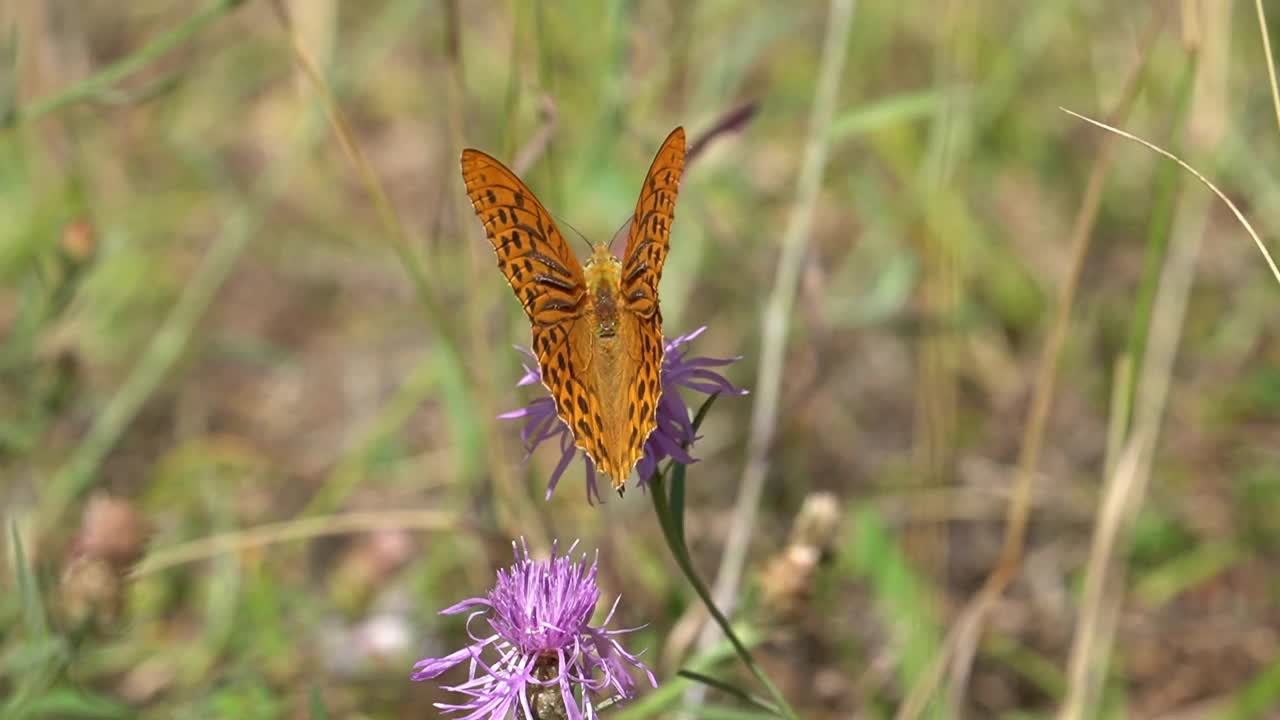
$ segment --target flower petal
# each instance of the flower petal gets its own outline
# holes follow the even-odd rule
[[[490,602],[483,598],[476,597],[462,601],[440,611],[439,614],[446,615],[458,614],[476,607],[491,607]]]
[[[665,355],[661,371],[662,392],[658,403],[656,428],[646,440],[642,456],[635,467],[640,476],[639,483],[642,487],[667,457],[686,465],[696,461],[689,451],[698,438],[693,427],[690,409],[680,392],[680,388],[709,395],[714,394],[746,395],[748,391],[735,386],[725,377],[712,369],[732,364],[741,358],[689,357],[683,347],[706,332],[706,325],[668,340],[664,344]],[[548,482],[546,496],[548,500],[576,453],[571,430],[558,416],[554,402],[548,395],[534,400],[523,408],[502,414],[499,419],[522,419],[521,440],[526,449],[526,461],[537,446],[556,437],[560,438],[561,456]],[[541,374],[535,358],[529,350],[516,346],[518,350],[533,362],[523,364],[526,372],[517,385],[523,386],[541,381]],[[590,504],[604,501],[595,479],[595,468],[585,454],[587,499]]]
[[[441,658],[424,658],[413,665],[415,671],[411,676],[411,680],[418,681],[434,678],[463,661],[474,657],[480,648],[489,643],[484,643],[465,647]]]
[[[551,474],[548,483],[545,499],[549,500],[557,485],[560,479],[577,452],[577,448],[572,443],[572,439],[566,429],[561,442],[561,458],[556,467]]]

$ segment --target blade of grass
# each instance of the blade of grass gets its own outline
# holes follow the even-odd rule
[[[419,408],[426,397],[444,384],[440,366],[433,353],[428,352],[406,375],[392,396],[358,435],[352,446],[329,474],[322,486],[308,502],[300,515],[326,515],[337,511],[362,479],[369,464],[374,461],[383,445],[398,432]],[[469,457],[470,453],[460,452],[461,457]]]
[[[679,676],[675,679],[661,683],[657,689],[647,692],[623,706],[619,710],[613,717],[617,720],[641,720],[657,717],[665,717],[664,713],[679,701],[681,694],[693,685],[690,681]],[[698,672],[710,671],[735,657],[735,652],[729,641],[723,641],[705,652],[693,658],[688,664],[688,668]],[[764,639],[762,633],[751,627],[739,625],[734,630],[737,635],[748,648],[754,648]]]
[[[1268,76],[1271,96],[1278,127],[1280,127],[1280,86],[1277,82],[1275,67],[1275,62],[1272,52],[1267,27],[1265,12],[1262,0],[1254,0],[1258,19]]]
[[[765,718],[771,718],[776,716],[764,711],[721,706],[717,705],[708,705],[695,712],[694,717],[706,720],[761,720]]]
[[[439,373],[449,380],[443,383],[449,415],[460,439],[458,444],[463,462],[461,477],[472,477],[477,473],[469,464],[484,456],[483,447],[498,445],[496,438],[487,437],[474,411],[477,394],[483,407],[492,407],[484,395],[487,375],[485,368],[464,362],[462,355],[462,337],[454,323],[454,314],[448,312],[433,291],[426,272],[382,183],[357,138],[344,111],[338,103],[302,38],[293,26],[286,6],[278,0],[272,4],[279,21],[289,36],[295,60],[314,90],[333,132],[350,164],[355,168],[367,195],[372,201],[386,237],[412,284],[416,299],[440,341],[435,347]],[[333,507],[350,486],[333,486],[316,497],[325,504],[312,503],[305,512],[322,512]],[[460,32],[455,24],[450,26],[449,44],[454,52],[460,52]],[[461,72],[460,57],[452,57],[453,75],[460,94]],[[468,313],[475,313],[475,305],[468,305]],[[531,525],[525,535],[533,535]],[[469,325],[476,326],[473,316]]]
[[[16,583],[21,600],[24,627],[27,633],[33,637],[41,637],[47,634],[49,629],[48,619],[34,574],[32,573],[21,535],[16,522],[11,520],[9,524],[10,546]]]
[[[1162,165],[1156,178],[1147,236],[1147,244],[1143,257],[1143,272],[1135,297],[1128,339],[1128,354],[1135,368],[1141,367],[1146,345],[1146,332],[1160,272],[1166,256],[1168,242],[1183,177],[1175,165]],[[1171,113],[1172,121],[1169,137],[1180,137],[1187,123],[1199,54],[1192,54],[1185,60],[1175,93],[1176,102]],[[1128,431],[1130,419],[1127,413],[1119,420],[1123,430]],[[1132,406],[1132,396],[1126,404]],[[1136,387],[1131,384],[1130,393]]]
[[[1239,208],[1213,183],[1197,170],[1177,156],[1151,142],[1101,121],[1096,120],[1061,106],[1062,111],[1086,122],[1131,141],[1138,143],[1159,154],[1173,161],[1196,178],[1218,197],[1229,209],[1249,235],[1265,260],[1278,285],[1280,285],[1280,270],[1258,234]]]
[[[1246,685],[1236,692],[1230,703],[1230,707],[1218,716],[1222,720],[1249,720],[1270,717],[1272,712],[1280,705],[1280,658],[1277,658],[1255,675]]]
[[[1020,567],[1033,498],[1033,483],[1057,384],[1057,368],[1066,344],[1075,292],[1084,268],[1114,151],[1114,143],[1103,143],[1087,178],[1084,194],[1069,235],[1069,269],[1059,291],[1047,339],[1039,361],[1028,420],[1024,426],[1013,490],[1006,510],[1004,539],[997,564],[949,630],[941,652],[908,695],[896,714],[899,720],[919,717],[949,665],[961,668],[954,674],[967,676],[986,618]],[[1119,100],[1111,113],[1112,117],[1126,117],[1135,101],[1154,42],[1162,25],[1160,16],[1156,13],[1143,34],[1137,61],[1128,71]]]
[[[1127,434],[1127,424],[1130,416],[1133,393],[1133,363],[1129,354],[1124,354],[1117,358],[1113,371],[1111,389],[1111,400],[1109,409],[1104,462],[1104,476],[1110,476],[1114,471]]]
[[[78,720],[108,720],[137,718],[137,710],[106,696],[93,694],[86,694],[76,690],[65,688],[54,688],[24,706],[20,715],[7,717],[52,718],[74,718]]]
[[[53,634],[37,579],[31,568],[17,522],[11,520],[9,524],[10,550],[22,612],[22,621],[25,632],[20,649],[6,657],[6,668],[13,681],[10,695],[0,707],[0,717],[21,716],[27,712],[31,704],[46,696],[59,673],[64,669],[68,656],[68,647],[62,637]]]
[[[866,581],[885,622],[891,626],[900,658],[897,663],[901,687],[917,687],[928,670],[931,658],[936,656],[941,645],[940,622],[931,609],[941,605],[933,599],[934,593],[911,565],[910,561],[873,507],[854,507],[853,515],[846,525],[851,529],[844,544],[846,551],[839,555],[852,576]]]
[[[754,529],[764,484],[768,471],[780,400],[781,377],[784,370],[790,323],[802,264],[814,218],[814,212],[826,165],[831,142],[830,126],[839,92],[855,10],[854,0],[832,0],[829,7],[826,33],[809,123],[809,133],[796,187],[796,195],[781,242],[776,274],[762,319],[761,356],[749,431],[748,454],[720,567],[714,585],[714,602],[731,614],[745,563],[748,543]],[[699,636],[698,647],[705,648],[717,640],[715,628],[708,624]],[[700,693],[691,693],[687,698],[687,708],[696,707]]]
[[[530,502],[535,492],[532,484],[525,484],[507,463],[491,461],[486,469],[480,466],[483,460],[506,457],[507,436],[491,422],[497,407],[490,334],[478,330],[492,325],[483,303],[468,302],[453,316],[437,320],[458,323],[470,332],[447,331],[452,355],[460,361],[465,355],[465,363],[452,362],[444,374],[458,378],[444,384],[447,414],[459,437],[463,455],[456,492],[458,498],[478,493],[491,499],[485,510],[492,514],[496,525],[511,535],[521,534],[534,547],[548,547],[550,531]],[[446,145],[459,152],[465,144],[469,97],[463,50],[463,24],[457,0],[447,3],[446,23],[445,126]],[[554,103],[549,102],[540,128],[513,160],[513,169],[522,175],[528,168],[521,164],[534,162],[544,155],[549,165],[555,155],[546,151],[558,131]],[[452,192],[440,205],[440,214],[456,229],[474,230],[471,206],[464,193]],[[479,278],[489,279],[493,264],[492,255],[468,250],[461,276],[466,286],[474,286]],[[455,155],[440,175],[446,178],[458,172]],[[515,119],[503,133],[508,140],[514,136],[509,130]],[[506,331],[505,320],[495,330]],[[535,21],[540,6],[535,4]]]
[[[95,418],[90,430],[47,484],[40,500],[40,527],[55,525],[67,506],[89,488],[99,467],[143,405],[168,374],[186,347],[197,324],[232,271],[245,248],[257,232],[267,209],[285,188],[314,141],[319,127],[314,113],[306,113],[284,155],[269,168],[247,198],[231,209],[221,231],[186,284],[184,291],[164,320],[123,383]]]
[[[402,265],[409,274],[418,300],[426,311],[434,327],[442,331],[448,330],[447,316],[432,292],[426,274],[412,248],[397,214],[365,153],[358,142],[343,111],[337,103],[301,39],[293,29],[286,8],[278,1],[272,4],[282,25],[288,33],[297,63],[309,81],[344,153],[358,173],[368,195],[374,203],[379,219]],[[448,339],[455,337],[452,333],[441,333]]]
[[[938,5],[937,50],[931,54],[933,83],[946,89],[926,127],[922,155],[909,173],[909,190],[919,212],[910,232],[921,272],[914,295],[924,316],[950,320],[959,316],[962,299],[962,254],[972,223],[949,221],[965,216],[955,208],[959,196],[953,179],[971,165],[974,140],[972,117],[974,108],[956,88],[962,85],[967,64],[965,45],[981,22],[982,8],[975,4],[949,0]],[[947,486],[955,481],[959,436],[960,334],[944,331],[922,333],[912,347],[916,362],[911,462],[915,483],[928,487]],[[911,519],[900,542],[909,559],[924,577],[943,577],[950,548],[945,526]],[[946,704],[935,706],[928,716],[940,718],[962,706],[968,676],[962,671],[953,676]]]
[[[777,717],[781,714],[777,707],[765,700],[749,693],[729,683],[693,670],[681,669],[677,674],[682,677],[718,690],[737,699],[746,704],[750,705],[766,712],[768,717]]]
[[[1168,562],[1146,574],[1135,582],[1132,593],[1145,607],[1152,608],[1162,607],[1187,590],[1225,572],[1241,560],[1244,553],[1232,542],[1219,540],[1206,542],[1184,553],[1180,553]]]
[[[154,551],[132,570],[130,577],[137,578],[189,563],[276,544],[345,534],[374,532],[390,529],[411,529],[430,532],[456,531],[462,522],[454,514],[442,511],[426,510],[383,511],[352,512],[323,516],[310,516],[288,521],[229,531]]]
[[[1031,684],[1050,697],[1059,698],[1065,693],[1066,680],[1062,671],[1054,661],[1026,646],[1021,644],[1013,638],[993,632],[983,645],[984,654],[1002,662],[1013,672],[1029,681]]]
[[[660,475],[651,480],[649,494],[666,542],[679,568],[721,631],[733,646],[739,657],[756,679],[769,693],[782,712],[780,716],[794,720],[798,717],[790,707],[782,694],[755,660],[743,641],[737,637],[725,613],[717,607],[707,586],[698,575],[686,548],[680,541],[676,534],[663,480]],[[684,711],[691,709],[686,699]]]
[[[328,720],[329,716],[327,707],[324,702],[318,687],[313,685],[308,689],[309,703],[309,713],[312,720]]]
[[[860,135],[928,116],[936,112],[943,98],[937,88],[921,91],[909,92],[878,99],[874,102],[857,106],[833,119],[829,132],[832,143],[844,142]]]
[[[33,122],[44,116],[75,104],[100,97],[109,97],[114,85],[170,51],[186,42],[223,16],[236,9],[245,0],[215,0],[204,9],[173,28],[163,33],[141,48],[115,63],[68,88],[49,97],[38,99],[19,109],[17,119],[19,123]]]
[[[1095,716],[1101,705],[1102,690],[1111,655],[1127,580],[1127,548],[1151,479],[1152,462],[1168,402],[1174,362],[1181,342],[1196,261],[1209,226],[1209,197],[1194,193],[1184,202],[1161,276],[1152,310],[1147,357],[1142,364],[1137,383],[1133,429],[1114,473],[1105,480],[1085,571],[1078,618],[1069,655],[1069,687],[1057,717],[1066,720]],[[1224,100],[1214,92],[1225,73],[1225,54],[1215,51],[1227,45],[1227,13],[1219,11],[1207,14],[1204,39],[1195,38],[1194,51],[1205,55],[1200,71],[1209,79],[1199,85],[1192,108],[1192,126],[1202,128],[1190,137],[1200,153],[1212,154],[1224,133],[1222,110]],[[1070,113],[1093,124],[1155,149],[1150,143],[1101,123]],[[1167,152],[1160,152],[1186,167],[1190,167]]]

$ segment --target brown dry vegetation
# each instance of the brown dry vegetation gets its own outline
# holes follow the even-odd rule
[[[635,639],[663,685],[609,715],[666,718],[691,700],[681,666],[753,686],[724,647],[698,641],[698,601],[675,567],[643,492],[588,507],[576,463],[548,502],[542,498],[555,453],[542,449],[523,465],[517,425],[492,419],[534,396],[514,389],[528,328],[466,203],[457,163],[463,146],[529,164],[524,176],[550,209],[589,238],[609,237],[627,213],[656,144],[677,123],[696,137],[745,101],[759,104],[751,123],[716,140],[685,175],[661,297],[668,335],[708,325],[696,353],[744,356],[727,374],[755,394],[715,402],[688,472],[687,537],[700,573],[714,580],[735,525],[750,538],[735,613],[767,670],[803,718],[892,717],[914,690],[935,698],[924,717],[1049,717],[1078,700],[1082,717],[1280,717],[1280,330],[1276,286],[1255,246],[1225,206],[1174,164],[1059,112],[1059,105],[1114,122],[1174,151],[1219,183],[1271,245],[1280,228],[1280,140],[1253,3],[858,3],[827,133],[816,137],[812,119],[829,19],[826,3],[292,1],[288,30],[268,2],[20,0],[0,8],[0,218],[0,494],[6,520],[0,599],[0,699],[6,712],[45,717],[315,717],[317,700],[332,717],[434,717],[439,688],[406,680],[413,660],[459,646],[464,624],[435,611],[484,590],[520,535],[544,553],[554,537],[600,548],[604,595],[624,594],[618,625],[649,624]],[[956,664],[932,683],[930,671],[998,561],[1035,397],[1051,398],[1034,474],[1023,560]],[[1136,490],[1107,559],[1117,563],[1097,607],[1116,609],[1114,629],[1078,621],[1089,604],[1091,549],[1103,535],[1108,477]],[[798,241],[798,280],[784,335],[761,330],[788,232]],[[373,185],[348,156],[294,45],[312,57],[372,171]],[[754,444],[750,422],[769,349],[783,358],[769,444]],[[734,507],[750,463],[766,460],[758,514]],[[1096,686],[1070,668],[1080,632],[1098,641]],[[1074,226],[1088,245],[1065,325],[1054,326],[1072,273]],[[799,533],[822,557],[795,551],[797,514],[807,502],[832,515]],[[159,568],[174,547],[229,532],[229,541]],[[1065,331],[1051,394],[1039,373],[1056,326]],[[1091,171],[1104,162],[1096,219],[1081,221]],[[812,194],[798,180],[811,147],[826,159]],[[1134,471],[1123,452],[1153,427],[1153,452]],[[703,699],[709,712],[739,704],[714,690]],[[1270,36],[1280,38],[1280,7],[1269,7]]]

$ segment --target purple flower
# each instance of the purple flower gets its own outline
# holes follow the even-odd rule
[[[679,348],[698,337],[707,329],[703,327],[666,343],[661,373],[662,393],[656,413],[657,425],[645,443],[643,454],[636,467],[642,487],[660,463],[669,456],[676,462],[687,465],[697,461],[687,451],[698,438],[695,434],[688,406],[678,391],[681,387],[710,395],[715,393],[745,395],[748,391],[735,387],[722,375],[711,369],[736,362],[740,357],[721,359],[701,357],[689,357]],[[577,453],[570,428],[558,417],[553,398],[545,396],[536,399],[523,408],[499,415],[500,419],[526,419],[520,436],[529,456],[538,445],[547,440],[558,440],[561,457],[549,480],[546,496],[549,500],[562,475]],[[526,373],[516,385],[520,387],[542,382],[541,373],[535,357],[528,350],[517,346],[533,362],[524,364]],[[587,502],[601,499],[595,479],[596,475],[592,461],[585,454]]]
[[[616,638],[640,628],[605,630],[617,609],[617,599],[599,627],[588,626],[600,595],[596,583],[598,556],[588,567],[585,552],[577,563],[570,558],[577,542],[562,556],[557,557],[554,545],[550,560],[533,561],[522,541],[518,549],[514,542],[515,565],[497,572],[496,586],[483,598],[470,598],[440,612],[451,615],[470,610],[466,625],[472,644],[445,657],[424,659],[415,664],[412,679],[418,681],[434,678],[463,661],[470,661],[467,681],[444,689],[466,696],[459,704],[435,703],[448,714],[467,713],[463,720],[534,718],[532,707],[556,707],[573,720],[596,717],[590,694],[608,692],[617,699],[633,698],[635,687],[626,664],[644,671],[652,687],[658,686],[653,675],[636,656],[626,652]],[[491,632],[481,637],[472,630],[472,622],[483,615]],[[480,659],[487,647],[492,660]]]

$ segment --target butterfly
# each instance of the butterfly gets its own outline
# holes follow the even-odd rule
[[[676,200],[687,147],[683,129],[678,126],[667,137],[650,165],[630,222],[622,258],[615,256],[608,243],[596,243],[585,266],[581,265],[543,205],[520,179],[502,163],[481,151],[466,148],[461,155],[462,175],[470,201],[497,255],[497,264],[524,309],[532,328],[532,347],[541,368],[542,380],[556,404],[557,413],[570,429],[577,444],[620,494],[656,424],[657,407],[663,390],[660,376],[664,350],[658,287],[667,253]]]

